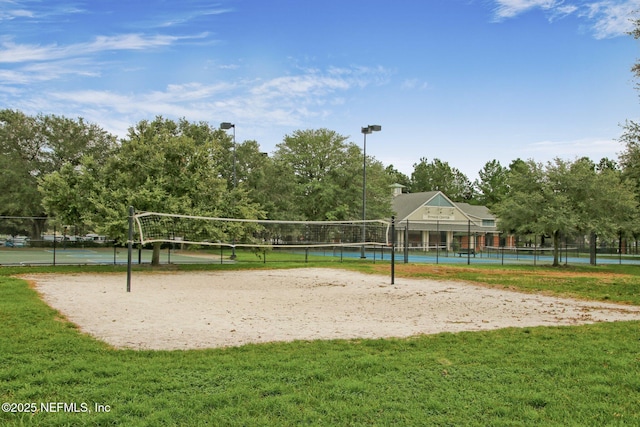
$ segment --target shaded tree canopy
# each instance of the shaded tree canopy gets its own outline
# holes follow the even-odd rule
[[[283,143],[278,144],[273,157],[273,174],[271,178],[275,188],[279,188],[277,201],[273,214],[288,218],[315,220],[344,220],[361,218],[363,175],[363,153],[357,145],[347,142],[348,138],[328,129],[300,130],[284,137]],[[390,177],[385,173],[382,163],[367,157],[367,218],[391,217]]]
[[[470,201],[474,198],[475,191],[471,182],[465,175],[456,168],[452,168],[448,163],[438,159],[428,162],[427,158],[422,157],[418,163],[414,164],[414,170],[411,176],[411,192],[436,191],[441,191],[445,194],[452,200],[457,202]]]
[[[599,170],[589,158],[581,158],[571,163],[557,158],[545,165],[532,160],[513,162],[507,178],[508,192],[501,202],[497,203],[492,209],[499,219],[499,226],[503,231],[520,234],[534,234],[552,236],[554,241],[554,265],[558,265],[559,233],[605,234],[614,235],[623,229],[631,226],[636,216],[637,202],[631,187],[621,180],[618,172],[609,168]]]
[[[77,220],[91,225],[98,231],[124,242],[127,230],[126,221],[128,206],[134,206],[137,210],[176,213],[192,215],[244,218],[257,218],[262,216],[262,212],[256,204],[250,201],[246,192],[243,188],[229,189],[226,180],[220,176],[219,166],[216,160],[221,149],[217,131],[204,124],[194,124],[184,121],[176,122],[158,117],[153,122],[142,121],[129,130],[129,134],[104,164],[98,164],[92,156],[85,156],[78,167],[66,166],[44,178],[41,187],[47,212],[69,221]]]
[[[104,162],[116,146],[116,138],[96,125],[87,123],[81,118],[76,120],[53,115],[29,116],[19,111],[6,109],[0,111],[0,215],[9,216],[30,216],[45,217],[47,213],[42,204],[42,196],[38,189],[39,180],[51,173],[65,167],[76,167],[84,156],[92,156],[96,162]],[[44,220],[33,221],[33,230],[24,230],[37,239],[43,231]]]
[[[479,172],[479,180],[476,180],[475,185],[479,191],[477,198],[479,203],[490,208],[504,199],[508,191],[507,180],[509,169],[501,165],[500,162],[494,159],[494,160],[487,162]]]

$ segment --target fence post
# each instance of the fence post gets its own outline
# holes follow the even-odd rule
[[[470,261],[471,245],[471,222],[472,221],[468,220],[468,237],[467,258],[467,265],[470,265]]]
[[[440,239],[439,224],[439,220],[437,220],[436,223],[436,233],[437,237],[436,246],[436,264],[439,264],[439,253]]]
[[[53,239],[53,266],[56,266],[56,227],[54,224]]]

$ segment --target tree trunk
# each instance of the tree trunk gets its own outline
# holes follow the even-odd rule
[[[45,226],[47,219],[34,219],[32,223],[31,232],[31,236],[30,236],[32,240],[39,240],[43,238],[42,235],[44,231]]]
[[[553,266],[555,267],[559,266],[559,244],[560,240],[559,235],[560,234],[559,230],[555,230],[553,234]]]
[[[159,266],[160,264],[160,256],[161,242],[154,242],[153,245],[153,251],[151,265],[154,266]]]
[[[591,232],[590,237],[590,264],[592,265],[596,265],[597,242],[597,236],[595,232]]]

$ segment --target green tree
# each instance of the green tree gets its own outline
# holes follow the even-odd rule
[[[640,39],[640,19],[634,19],[633,21],[634,25],[634,29],[628,34],[634,37],[634,39]],[[634,74],[636,78],[640,78],[640,62],[636,62],[632,67],[631,70],[633,74]],[[635,87],[638,88],[638,86]]]
[[[606,169],[608,169],[614,171],[619,171],[619,166],[617,161],[604,157],[599,162],[596,166],[597,171],[602,171]]]
[[[385,173],[390,177],[390,181],[394,184],[402,184],[406,189],[410,188],[411,184],[411,179],[405,174],[397,170],[393,165],[390,165],[385,168]]]
[[[474,190],[471,181],[461,172],[456,168],[452,168],[448,163],[436,158],[430,164],[427,159],[423,157],[418,163],[414,164],[414,170],[411,176],[411,192],[436,191],[441,191],[445,194],[452,200],[458,202],[466,202],[471,201],[474,197]]]
[[[554,260],[553,265],[558,265],[558,238],[560,231],[574,226],[574,218],[570,216],[571,211],[565,211],[568,206],[568,195],[561,189],[561,184],[554,176],[550,176],[543,165],[530,160],[525,162],[514,163],[509,173],[508,178],[509,194],[494,206],[492,210],[499,218],[499,227],[507,233],[523,234],[550,235],[554,237]]]
[[[499,225],[503,231],[520,234],[534,234],[552,236],[554,249],[554,266],[559,265],[559,237],[562,232],[580,232],[586,234],[614,234],[633,223],[637,204],[630,186],[620,179],[620,174],[608,168],[598,171],[595,164],[587,158],[582,158],[572,162],[556,159],[544,166],[531,160],[514,162],[508,174],[508,183],[509,191],[506,197],[493,207],[493,212],[500,218]]]
[[[478,202],[481,204],[490,208],[501,201],[508,192],[507,179],[509,169],[501,165],[499,161],[494,159],[494,160],[487,162],[479,172],[479,180],[476,180],[475,185],[479,189]]]
[[[73,167],[77,166],[84,155],[92,155],[97,162],[103,161],[108,157],[116,145],[116,138],[94,124],[89,124],[80,119],[75,120],[53,115],[29,116],[19,111],[11,110],[0,110],[0,215],[45,217],[46,213],[42,203],[42,197],[38,190],[38,181],[50,173],[59,170],[64,166]],[[36,221],[31,233],[34,238],[39,238],[45,221]]]
[[[635,186],[637,194],[640,194],[640,124],[633,121],[627,121],[623,127],[624,131],[619,140],[621,142],[625,145],[625,149],[619,156],[620,163],[622,170],[623,177],[631,182]]]
[[[299,130],[290,135],[286,135],[274,153],[269,180],[276,203],[270,217],[281,219],[329,220],[342,220],[361,218],[363,174],[363,154],[359,147],[352,143],[348,143],[346,137],[327,129]],[[385,174],[383,164],[368,156],[367,161],[367,218],[384,218],[391,216],[390,178]]]
[[[226,178],[221,177],[216,160],[220,152],[219,133],[204,123],[193,124],[183,120],[176,122],[157,117],[153,122],[142,121],[130,129],[128,135],[104,165],[97,164],[92,156],[85,157],[78,168],[66,168],[43,179],[41,189],[48,212],[64,217],[78,216],[92,225],[96,230],[122,242],[126,242],[128,206],[133,206],[138,210],[205,216],[243,218],[258,218],[263,214],[255,203],[250,202],[246,191],[242,188],[228,189]],[[159,245],[155,244],[152,264],[159,264]],[[220,232],[219,239],[231,239]],[[82,191],[82,197],[73,196]]]

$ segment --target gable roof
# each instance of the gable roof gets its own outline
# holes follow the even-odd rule
[[[467,203],[459,202],[461,203],[455,203],[464,213],[471,217],[479,219],[496,219],[495,217],[486,206],[475,205],[471,205]]]
[[[407,193],[400,194],[393,198],[392,203],[392,208],[396,215],[396,221],[402,221],[436,195],[441,191],[429,191],[431,192]]]
[[[428,192],[408,193],[400,194],[394,197],[392,201],[392,208],[396,215],[396,221],[400,222],[404,220],[418,209],[426,204],[438,195],[442,195],[446,200],[450,200],[440,191],[430,191]],[[469,217],[477,219],[491,219],[495,220],[497,218],[484,206],[473,205],[462,202],[451,202],[456,207]]]

